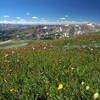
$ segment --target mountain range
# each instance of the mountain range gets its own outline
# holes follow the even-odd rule
[[[86,23],[84,24],[65,24],[59,25],[61,24],[55,25],[26,25],[10,24],[0,24],[0,41],[13,40],[38,40],[51,39],[55,39],[60,38],[73,36],[81,34],[85,34],[87,33],[100,31],[100,25],[92,23]]]

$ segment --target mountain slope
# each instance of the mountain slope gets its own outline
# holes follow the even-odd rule
[[[100,95],[100,55],[100,32],[96,33],[84,34],[82,35],[66,38],[54,40],[47,42],[46,41],[39,45],[34,46],[34,45],[21,48],[16,48],[4,50],[0,50],[0,89],[3,91],[0,91],[0,99],[3,100],[24,100],[28,99],[33,100],[50,100],[48,99],[55,100],[97,100],[93,98],[95,94],[96,94]],[[98,100],[100,99],[99,95],[98,97],[97,95]],[[75,46],[79,46],[80,47],[75,47]],[[83,45],[87,45],[86,47]]]

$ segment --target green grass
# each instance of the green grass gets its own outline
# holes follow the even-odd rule
[[[77,36],[68,38],[50,41],[28,41],[29,45],[25,47],[21,48],[2,50],[0,50],[0,100],[94,100],[93,96],[96,92],[100,94],[100,47],[98,46],[100,43],[100,32],[86,35]],[[58,90],[59,84],[60,84],[64,85],[62,89]],[[89,86],[89,89],[86,89],[87,86]],[[14,89],[14,92],[9,90]],[[84,83],[82,86],[82,82]],[[100,99],[99,97],[98,100]]]

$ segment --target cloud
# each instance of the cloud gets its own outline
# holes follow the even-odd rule
[[[28,16],[31,14],[28,12],[25,14]]]
[[[62,20],[66,20],[66,18],[64,17],[58,19]]]
[[[21,19],[21,17],[16,17],[16,19]]]
[[[38,19],[38,17],[34,16],[33,15],[32,19]]]
[[[48,21],[44,20],[46,21],[38,21],[32,22],[34,21],[28,21],[24,19],[22,19],[18,21],[14,20],[16,21],[0,21],[0,23],[2,23],[9,24],[7,23],[12,24],[22,24],[35,25],[39,24],[40,25],[59,25],[63,24],[61,25],[72,24],[85,24],[89,22],[87,21],[82,21],[84,22],[76,21],[67,21],[61,22],[53,21],[55,22]]]
[[[40,20],[40,22],[47,22],[49,21],[45,19],[41,19],[43,20]]]
[[[5,15],[7,16],[2,16],[5,18],[9,18],[11,16]]]
[[[24,19],[20,19],[21,22],[24,22],[26,20]]]

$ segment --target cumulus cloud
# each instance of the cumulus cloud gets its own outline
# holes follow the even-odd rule
[[[6,15],[2,17],[6,18],[9,18],[11,16]]]
[[[38,19],[38,17],[34,16],[33,15],[32,19]]]
[[[16,19],[21,19],[21,17],[16,17]]]
[[[62,20],[66,20],[66,18],[64,17],[58,19]]]

